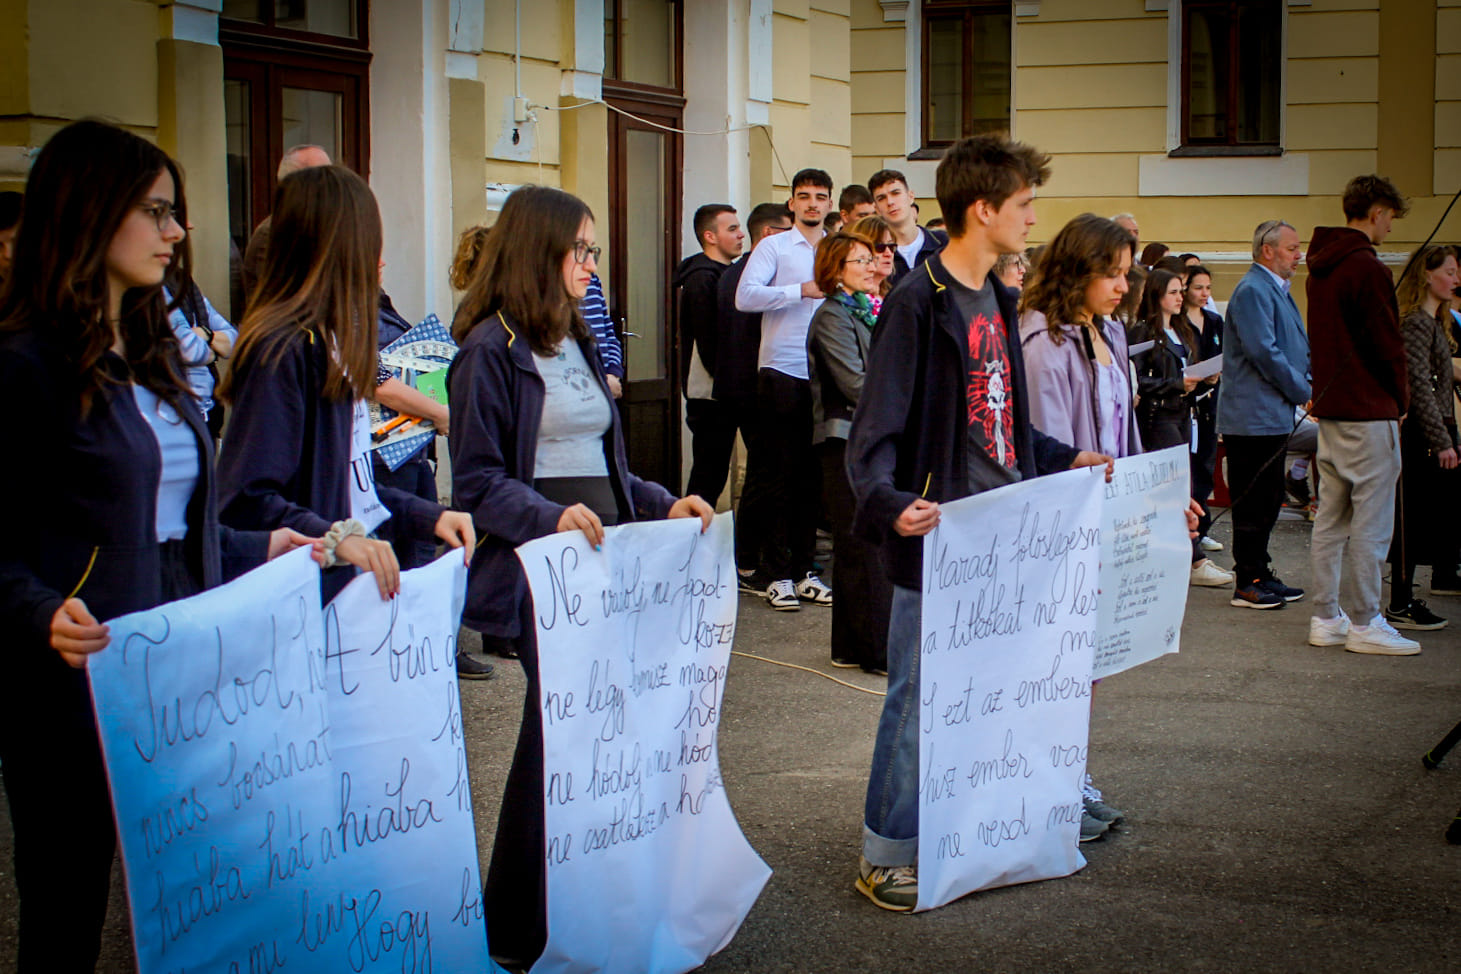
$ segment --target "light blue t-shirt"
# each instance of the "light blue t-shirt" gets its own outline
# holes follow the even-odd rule
[[[174,408],[141,385],[133,384],[132,391],[139,410],[157,440],[162,462],[157,496],[156,531],[158,542],[182,539],[187,531],[186,511],[199,475],[199,459],[197,441],[193,430]]]

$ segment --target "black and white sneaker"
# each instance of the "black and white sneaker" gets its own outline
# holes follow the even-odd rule
[[[801,600],[824,606],[831,606],[833,601],[833,590],[823,582],[817,574],[809,571],[804,578],[795,584],[795,594]]]
[[[783,579],[772,582],[765,590],[765,598],[770,607],[779,611],[798,611],[800,607],[800,601],[797,595],[796,587],[791,579]]]
[[[738,570],[738,591],[742,594],[765,596],[771,580],[758,571],[744,571]]]
[[[1430,610],[1424,600],[1414,599],[1402,609],[1386,609],[1384,613],[1385,620],[1397,629],[1406,629],[1416,631],[1429,631],[1438,630],[1447,626],[1447,621]]]

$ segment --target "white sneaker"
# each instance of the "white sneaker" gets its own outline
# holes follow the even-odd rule
[[[1212,552],[1223,551],[1225,546],[1220,542],[1208,536],[1205,535],[1201,537],[1199,544],[1202,550]]]
[[[1417,655],[1422,651],[1419,643],[1404,637],[1384,619],[1383,615],[1376,615],[1367,626],[1351,625],[1345,644],[1346,650],[1350,652],[1378,655],[1399,656]]]
[[[795,594],[802,600],[823,606],[831,606],[833,602],[833,591],[814,573],[809,572],[795,586]]]
[[[1348,635],[1350,631],[1350,619],[1341,608],[1337,617],[1329,619],[1311,616],[1309,627],[1308,644],[1321,647],[1346,645]]]
[[[1190,577],[1190,584],[1195,586],[1212,587],[1223,587],[1234,584],[1236,575],[1232,572],[1224,569],[1209,559],[1205,559],[1192,567]]]
[[[791,579],[783,579],[772,582],[765,591],[765,597],[771,608],[781,611],[798,611],[800,607],[800,601],[797,596],[795,585]]]

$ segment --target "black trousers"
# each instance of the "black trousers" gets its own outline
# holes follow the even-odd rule
[[[1456,574],[1458,525],[1452,509],[1457,487],[1461,485],[1461,469],[1442,470],[1418,421],[1407,421],[1401,428],[1402,475],[1396,494],[1394,533],[1388,559],[1391,569],[1391,589],[1390,608],[1403,610],[1412,600],[1416,568],[1420,565],[1433,565],[1432,579],[1448,580]]]
[[[831,657],[836,660],[856,663],[868,671],[887,671],[887,643],[892,597],[892,584],[882,569],[879,546],[870,544],[852,532],[855,500],[845,467],[846,440],[832,437],[819,446],[825,506],[832,526],[833,546],[833,581],[836,594],[832,608]]]
[[[423,454],[410,459],[393,472],[377,459],[373,462],[376,484],[403,490],[436,504],[438,500],[435,470]],[[436,541],[416,538],[403,531],[396,531],[396,518],[389,518],[376,531],[377,538],[391,542],[402,571],[424,566],[434,560],[437,548]]]
[[[692,463],[684,494],[700,496],[713,507],[726,486],[737,431],[741,430],[749,447],[752,437],[748,429],[752,425],[753,409],[733,403],[704,399],[686,399],[686,421],[692,437]]]
[[[1223,435],[1227,459],[1227,471],[1232,507],[1234,569],[1240,585],[1270,574],[1268,542],[1284,498],[1285,454],[1288,435]]]
[[[0,763],[14,834],[14,873],[19,896],[18,971],[63,974],[95,970],[107,906],[116,839],[110,796],[90,699],[86,671],[72,669],[55,653],[18,665],[0,699]],[[181,541],[162,545],[164,601],[195,595],[200,587],[186,570]]]
[[[756,527],[763,530],[759,566],[773,579],[799,579],[812,570],[817,525],[820,515],[820,470],[811,447],[812,406],[809,380],[795,378],[772,369],[761,369],[758,378],[757,451],[764,462],[754,464],[761,496],[754,498],[753,504],[764,504],[764,509],[756,511]]]
[[[521,634],[514,642],[527,682],[519,734],[504,791],[484,892],[489,949],[493,956],[530,966],[541,954],[547,939],[546,902],[546,848],[544,810],[544,749],[538,651],[531,596],[527,596],[520,616]]]

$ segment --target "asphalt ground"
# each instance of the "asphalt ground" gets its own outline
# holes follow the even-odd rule
[[[1461,803],[1461,748],[1436,771],[1424,771],[1418,758],[1461,718],[1461,598],[1433,597],[1429,603],[1453,625],[1420,637],[1425,649],[1417,658],[1380,658],[1306,646],[1307,604],[1263,612],[1232,608],[1228,589],[1191,589],[1180,652],[1101,682],[1094,708],[1090,770],[1109,801],[1128,813],[1124,832],[1082,847],[1090,863],[1073,877],[976,894],[927,914],[899,915],[878,910],[853,889],[864,791],[881,698],[808,673],[737,655],[726,688],[719,746],[726,788],[747,838],[775,872],[732,943],[703,967],[706,972],[1248,971],[1455,972],[1461,969],[1461,846],[1446,845],[1442,833]],[[501,661],[496,680],[462,683],[479,843],[484,870],[525,686],[516,663]],[[828,665],[829,610],[812,607],[784,614],[742,595],[736,651],[807,667],[867,690],[881,690],[883,679]],[[0,806],[0,971],[14,970],[16,908],[8,819]],[[1308,582],[1308,523],[1281,520],[1272,547],[1277,570],[1290,585]],[[125,899],[117,871],[100,971],[132,971]],[[1229,540],[1225,520],[1213,536]]]

